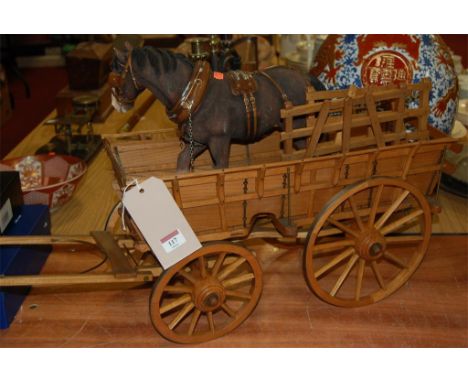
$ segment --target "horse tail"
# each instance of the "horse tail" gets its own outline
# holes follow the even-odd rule
[[[309,75],[309,79],[311,84],[314,88],[314,89],[318,91],[322,91],[327,90],[321,81],[316,77],[310,74]]]

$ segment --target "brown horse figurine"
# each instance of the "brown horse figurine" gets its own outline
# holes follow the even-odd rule
[[[286,98],[294,105],[306,103],[306,87],[312,85],[318,90],[322,90],[323,86],[316,78],[308,78],[300,72],[284,67],[272,67],[252,74],[256,86],[254,100],[233,94],[226,73],[214,73],[202,63],[194,63],[184,56],[166,50],[143,47],[132,48],[129,44],[125,44],[125,49],[120,50],[114,49],[114,57],[111,65],[112,103],[115,109],[121,112],[126,112],[132,108],[137,97],[145,88],[149,89],[166,108],[169,117],[179,124],[181,139],[186,143],[178,156],[177,167],[178,172],[190,171],[193,159],[209,148],[215,168],[228,168],[230,143],[233,142],[246,144],[254,142],[282,127],[280,112]],[[253,134],[246,103],[252,101],[255,115],[255,128]],[[305,121],[296,121],[298,128]]]

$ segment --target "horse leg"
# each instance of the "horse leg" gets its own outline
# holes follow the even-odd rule
[[[229,136],[216,136],[210,138],[209,144],[209,148],[212,158],[214,162],[214,168],[227,168],[229,165],[230,138]]]
[[[190,145],[185,143],[183,150],[179,153],[177,161],[177,173],[184,173],[190,171]],[[198,143],[193,145],[193,160],[204,151],[208,147]]]

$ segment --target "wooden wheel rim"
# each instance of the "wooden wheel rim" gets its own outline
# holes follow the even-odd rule
[[[352,307],[368,305],[381,300],[390,295],[400,288],[411,276],[415,271],[421,262],[427,250],[431,233],[431,214],[429,205],[425,197],[417,188],[402,180],[391,178],[378,177],[350,185],[344,188],[338,193],[325,205],[317,216],[307,237],[304,249],[304,267],[306,279],[310,288],[318,297],[327,302],[337,306]],[[422,215],[419,217],[421,228],[421,238],[420,242],[416,247],[406,268],[400,271],[396,277],[395,277],[383,287],[359,300],[348,298],[341,298],[333,295],[322,287],[315,275],[314,261],[313,259],[314,247],[320,232],[329,218],[339,206],[346,202],[349,198],[366,189],[381,186],[386,187],[395,187],[409,192],[416,202],[422,211]]]
[[[173,266],[167,270],[161,275],[153,288],[150,300],[150,316],[154,327],[162,336],[171,341],[179,343],[196,343],[208,341],[222,336],[230,332],[239,326],[252,312],[255,308],[260,298],[263,284],[261,268],[256,258],[249,250],[242,246],[230,243],[212,243],[204,246],[194,253]],[[201,257],[223,253],[233,255],[239,258],[243,258],[253,274],[250,300],[243,305],[237,312],[236,316],[227,324],[214,331],[206,331],[201,333],[185,334],[178,333],[170,328],[160,312],[160,305],[163,295],[165,289],[179,272]],[[191,300],[197,308],[198,307],[200,294],[195,294]],[[222,294],[230,288],[226,287]],[[213,290],[217,291],[219,284]]]

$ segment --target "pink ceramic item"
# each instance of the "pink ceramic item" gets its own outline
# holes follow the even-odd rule
[[[87,168],[85,162],[78,158],[71,156],[48,154],[7,159],[0,161],[0,171],[19,171],[24,200],[24,204],[47,204],[52,212],[69,201],[80,180],[85,173]]]

